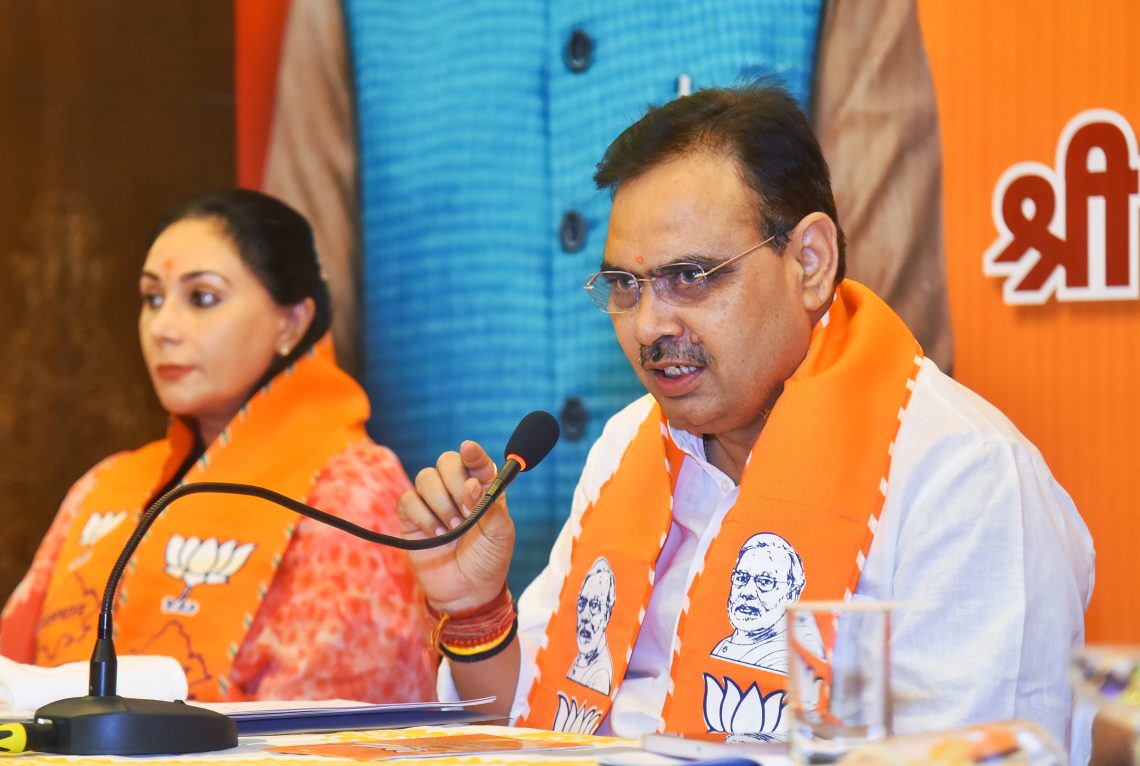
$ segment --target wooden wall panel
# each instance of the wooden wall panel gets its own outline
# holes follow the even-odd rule
[[[161,434],[166,418],[153,396],[137,346],[137,276],[149,237],[165,211],[188,196],[234,183],[233,0],[0,0],[0,165],[4,170],[0,193],[0,403],[0,499],[5,532],[0,538],[0,599],[16,585],[68,487],[101,457],[142,443]]]

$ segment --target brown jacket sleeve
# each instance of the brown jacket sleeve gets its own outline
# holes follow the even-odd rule
[[[264,190],[288,202],[308,217],[313,226],[319,256],[330,288],[334,309],[334,340],[339,366],[359,379],[360,330],[359,301],[360,255],[356,151],[350,69],[341,4],[338,0],[303,0],[291,4],[284,33],[273,119],[267,153]]]
[[[929,356],[945,371],[950,372],[953,350],[945,271],[942,221],[941,148],[934,88],[915,5],[911,0],[831,0],[823,22],[813,98],[813,115],[822,148],[830,166],[841,224],[848,237],[847,275],[868,285],[902,316]]]

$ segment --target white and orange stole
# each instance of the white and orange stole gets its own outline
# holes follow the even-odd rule
[[[826,319],[816,325],[806,359],[788,381],[752,451],[741,481],[738,499],[726,515],[689,587],[674,642],[670,672],[671,683],[659,729],[722,741],[734,735],[782,738],[787,728],[785,692],[787,684],[783,621],[771,631],[737,632],[730,620],[733,578],[748,578],[767,590],[768,602],[795,600],[791,585],[747,567],[741,550],[750,539],[780,540],[802,560],[801,599],[845,599],[854,592],[882,509],[892,448],[921,360],[921,349],[902,321],[867,288],[848,280],[841,283]],[[670,528],[672,492],[684,455],[671,440],[658,406],[653,407],[594,503],[586,509],[572,547],[570,568],[537,658],[537,672],[520,725],[559,730],[593,731],[606,716],[628,666],[653,588],[656,561]],[[824,683],[836,626],[821,624]],[[755,599],[742,613],[760,616]],[[782,576],[787,574],[792,556],[784,553]]]
[[[299,521],[298,515],[260,499],[219,494],[196,494],[175,501],[158,517],[125,569],[114,610],[116,652],[175,656],[186,670],[190,697],[199,700],[241,699],[241,693],[228,681],[228,674]],[[182,479],[182,483],[213,481],[255,484],[304,502],[319,472],[333,456],[365,437],[364,423],[370,413],[367,398],[354,381],[336,366],[329,337],[254,395]],[[166,438],[114,459],[99,474],[63,544],[38,621],[35,662],[43,666],[90,658],[101,597],[110,571],[150,499],[173,478],[192,448],[193,436],[186,422],[174,418]]]

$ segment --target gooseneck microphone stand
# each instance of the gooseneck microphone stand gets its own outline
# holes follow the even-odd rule
[[[237,745],[237,731],[233,720],[222,714],[179,701],[171,702],[120,697],[116,693],[117,662],[113,641],[112,608],[119,581],[127,564],[158,515],[173,501],[192,494],[215,493],[251,496],[265,500],[368,541],[405,550],[424,550],[453,542],[474,526],[516,475],[537,465],[549,452],[558,438],[558,424],[550,414],[538,410],[524,417],[507,444],[505,464],[473,511],[456,527],[436,537],[411,540],[375,532],[268,489],[236,483],[206,482],[181,485],[163,494],[146,510],[112,569],[104,591],[97,627],[97,637],[91,660],[88,695],[49,703],[36,711],[33,727],[28,732],[30,745],[40,751],[67,754],[147,755],[191,753],[225,749]]]

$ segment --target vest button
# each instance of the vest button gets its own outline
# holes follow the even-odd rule
[[[564,52],[565,63],[570,72],[579,73],[586,71],[592,63],[594,50],[594,41],[587,33],[580,29],[576,29],[571,34],[566,44]]]
[[[571,441],[577,441],[583,438],[589,418],[589,413],[580,397],[570,396],[564,402],[561,414],[561,422],[562,436]]]
[[[578,211],[570,210],[563,214],[559,230],[559,239],[561,247],[565,253],[577,253],[586,245],[587,231],[587,224],[585,219]]]

